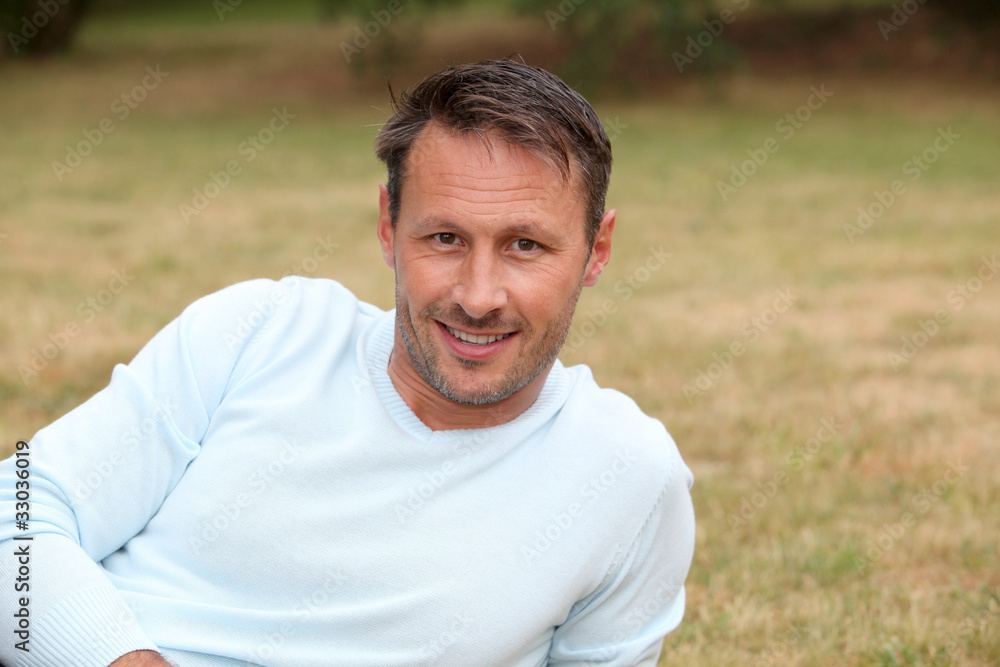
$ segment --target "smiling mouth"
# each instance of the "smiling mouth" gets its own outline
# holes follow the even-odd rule
[[[487,345],[504,339],[510,336],[512,333],[477,335],[464,332],[446,325],[444,325],[445,329],[455,338],[469,344],[476,345]]]

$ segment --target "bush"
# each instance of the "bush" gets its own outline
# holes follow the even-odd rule
[[[70,46],[88,4],[88,0],[0,0],[0,29],[4,36],[3,45],[0,49],[0,59],[14,57],[42,57],[67,50]]]
[[[718,26],[720,9],[708,0],[507,0],[507,7],[513,12],[544,20],[565,57],[558,71],[573,86],[590,95],[605,89],[625,90],[679,71],[710,71],[731,66],[738,54],[721,33],[711,35],[711,48],[695,47],[699,53],[694,59],[683,55],[689,39],[706,30],[706,21]],[[375,65],[383,75],[394,67],[405,54],[414,52],[420,41],[421,16],[434,9],[458,6],[464,0],[406,0],[406,30],[393,25],[364,58],[347,59],[355,73],[361,76]],[[384,0],[348,0],[344,2],[325,0],[325,16],[332,19],[352,18],[366,23],[387,6]],[[747,3],[733,0],[730,11],[737,15]]]

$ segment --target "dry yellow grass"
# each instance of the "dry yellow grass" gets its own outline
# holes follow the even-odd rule
[[[698,540],[685,622],[667,641],[662,665],[994,665],[1000,663],[1000,497],[1000,274],[991,275],[962,303],[948,294],[975,279],[983,258],[1000,257],[998,171],[1000,93],[944,83],[840,80],[776,81],[737,77],[707,88],[688,83],[665,99],[599,105],[601,117],[621,123],[610,204],[620,209],[614,258],[599,286],[583,294],[574,331],[581,343],[562,355],[567,363],[589,362],[601,383],[620,388],[668,425],[695,473]],[[5,451],[103,386],[114,363],[126,362],[149,337],[195,298],[238,280],[298,272],[340,280],[366,300],[390,307],[393,281],[375,245],[376,188],[383,175],[369,149],[387,100],[352,90],[336,46],[344,28],[283,27],[227,30],[150,30],[136,37],[106,29],[88,34],[79,60],[13,67],[1,73],[0,232],[0,369],[0,446]],[[58,182],[50,165],[108,115],[112,101],[141,81],[145,66],[160,63],[171,74],[77,168]],[[962,136],[853,244],[843,231],[872,200],[948,125]],[[769,137],[821,82],[835,95],[725,202],[716,183]],[[267,122],[276,106],[297,116],[206,208],[186,223],[180,211],[228,160],[242,160],[238,145]],[[17,369],[74,323],[79,329],[37,375],[23,381]],[[892,357],[941,310],[948,318],[908,362],[894,370]],[[88,299],[100,299],[116,270],[132,274],[128,285],[88,321]],[[310,264],[318,238],[340,245],[328,260]],[[770,318],[777,290],[791,291],[791,306]],[[718,360],[736,341],[746,348],[724,370]],[[652,272],[645,261],[662,245],[670,260]]]

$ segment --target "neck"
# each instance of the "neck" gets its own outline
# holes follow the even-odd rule
[[[388,374],[396,390],[409,408],[431,430],[475,429],[496,426],[512,420],[528,409],[540,394],[552,365],[537,377],[511,396],[497,402],[483,405],[469,405],[456,402],[445,397],[427,383],[412,366],[403,360],[405,353],[397,353],[402,344],[397,339],[389,361]]]

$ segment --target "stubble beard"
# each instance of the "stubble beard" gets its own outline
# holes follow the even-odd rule
[[[487,405],[499,402],[515,394],[534,380],[555,361],[568,335],[582,286],[582,277],[567,305],[537,342],[525,351],[523,342],[519,342],[521,348],[515,362],[499,381],[464,391],[459,388],[445,375],[437,348],[434,343],[436,325],[431,320],[445,321],[452,325],[473,330],[517,330],[519,338],[530,338],[535,331],[523,320],[507,322],[498,314],[479,319],[470,318],[459,305],[447,313],[432,305],[421,312],[422,332],[418,334],[416,325],[405,301],[400,295],[397,277],[396,290],[396,325],[400,333],[412,367],[425,382],[447,399],[463,405]],[[473,371],[490,363],[471,359],[457,359],[465,368]]]

